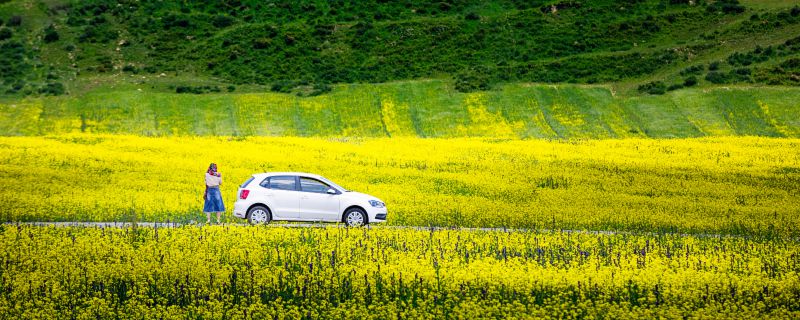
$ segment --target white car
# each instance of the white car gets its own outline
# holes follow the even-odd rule
[[[237,193],[238,197],[234,206],[234,216],[241,218],[248,219],[251,224],[261,224],[268,223],[273,220],[296,221],[314,221],[343,222],[350,226],[360,226],[375,222],[386,222],[387,212],[384,202],[371,195],[350,191],[321,176],[307,173],[293,172],[272,172],[255,174],[241,185]]]

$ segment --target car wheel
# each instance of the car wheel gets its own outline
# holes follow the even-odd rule
[[[346,225],[352,227],[356,227],[361,226],[367,224],[367,218],[366,214],[363,209],[357,208],[351,208],[345,212],[344,217],[344,221]]]
[[[267,207],[261,206],[254,206],[248,210],[247,216],[249,223],[254,224],[268,224],[271,220],[271,213]]]

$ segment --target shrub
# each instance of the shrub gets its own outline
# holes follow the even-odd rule
[[[715,61],[711,63],[710,62],[708,69],[710,71],[715,71],[719,70],[720,64],[720,62],[719,61]]]
[[[695,65],[690,67],[689,67],[681,71],[680,74],[685,76],[688,75],[697,75],[701,74],[704,70],[704,66],[702,65]]]
[[[8,26],[17,27],[15,26],[20,26],[22,22],[22,17],[18,15],[17,15],[10,17],[7,23]]]
[[[232,85],[230,85],[227,87],[227,91],[230,92],[234,92],[236,89],[236,87]]]
[[[740,4],[738,0],[718,0],[712,4],[707,7],[707,11],[711,13],[716,13],[720,12],[726,14],[736,14],[743,13],[746,8]]]
[[[52,83],[48,83],[43,87],[39,89],[39,93],[48,95],[52,95],[55,96],[64,94],[65,90],[64,86],[62,83],[58,82],[50,82]]]
[[[123,72],[128,72],[136,74],[138,74],[139,70],[138,69],[135,65],[131,64],[126,64],[122,69]]]
[[[480,18],[480,17],[477,13],[473,12],[470,12],[466,14],[465,17],[466,20],[479,20]]]
[[[728,77],[725,73],[717,71],[713,71],[711,72],[710,72],[706,75],[705,80],[715,84],[722,84],[730,82]]]
[[[332,88],[329,84],[325,83],[318,83],[314,84],[313,89],[308,95],[309,96],[317,96],[332,91]]]
[[[668,87],[661,81],[656,81],[641,85],[636,89],[641,93],[646,93],[656,95],[660,95],[666,93]]]
[[[667,89],[667,91],[672,91],[680,89],[684,87],[683,84],[677,83],[679,84],[674,84],[669,86]]]
[[[458,73],[455,76],[454,86],[457,91],[462,92],[470,92],[490,89],[490,81],[491,79],[488,68],[482,67],[473,67]]]
[[[175,87],[176,93],[186,93],[201,94],[215,92],[222,92],[218,86],[185,86],[181,85]]]
[[[691,87],[697,85],[698,81],[696,77],[694,76],[690,76],[684,80],[683,86],[687,87]]]
[[[212,25],[217,28],[221,28],[220,29],[228,27],[234,24],[235,20],[231,17],[226,15],[217,15],[213,18],[212,23]]]
[[[0,41],[5,40],[11,38],[13,34],[11,30],[8,28],[2,27],[4,28],[0,28]]]
[[[45,34],[43,39],[45,43],[51,43],[59,40],[60,36],[59,35],[52,24],[51,25],[50,25],[44,30]]]
[[[286,80],[282,80],[280,81],[274,82],[271,87],[270,90],[274,92],[286,93],[290,93],[293,88],[297,85],[294,81]]]

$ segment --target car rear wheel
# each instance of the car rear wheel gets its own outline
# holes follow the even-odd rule
[[[365,211],[359,208],[351,208],[346,211],[344,215],[344,221],[347,226],[354,227],[362,226],[367,224],[367,218]]]
[[[268,208],[258,205],[260,206],[255,206],[249,209],[247,215],[249,223],[254,225],[259,224],[268,224],[271,220],[271,213]]]

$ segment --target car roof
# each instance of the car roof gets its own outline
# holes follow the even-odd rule
[[[285,175],[298,176],[317,178],[323,178],[322,176],[314,174],[302,172],[264,172],[266,173],[261,173],[253,174],[254,177],[260,177],[283,176]]]

